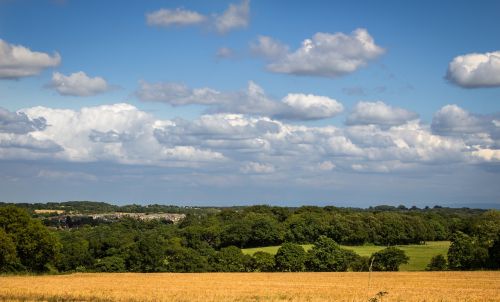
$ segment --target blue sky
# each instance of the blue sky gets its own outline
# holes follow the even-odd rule
[[[438,1],[381,1],[132,1],[67,1],[0,0],[0,187],[3,200],[24,201],[77,200],[86,199],[125,203],[239,204],[258,203],[287,204],[333,204],[362,207],[377,204],[435,205],[476,205],[500,203],[500,193],[494,186],[500,179],[500,39],[498,35],[499,1]]]

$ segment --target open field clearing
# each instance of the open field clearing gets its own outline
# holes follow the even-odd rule
[[[0,301],[207,301],[347,301],[365,301],[382,291],[388,292],[379,301],[470,301],[500,301],[500,272],[378,272],[371,274],[370,288],[368,289],[368,273],[217,273],[183,274],[164,273],[158,274],[136,274],[132,273],[114,274],[80,274],[49,276],[8,276],[0,277]]]
[[[440,254],[446,256],[450,243],[449,241],[434,241],[432,242],[428,242],[424,245],[398,245],[396,246],[404,251],[410,258],[409,263],[401,265],[400,270],[403,271],[423,271],[433,256]],[[369,256],[374,253],[385,248],[386,246],[367,245],[365,246],[346,246],[342,245],[341,247],[352,250],[361,256]],[[274,255],[276,253],[280,246],[270,246],[266,247],[252,248],[241,250],[246,254],[254,255],[253,254],[258,251],[264,251]],[[306,251],[313,247],[311,245],[302,245]]]

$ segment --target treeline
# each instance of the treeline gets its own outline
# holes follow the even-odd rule
[[[67,214],[71,213],[88,214],[100,214],[113,212],[140,213],[177,213],[181,214],[194,213],[214,213],[218,211],[217,209],[209,207],[202,208],[196,207],[183,207],[172,205],[161,205],[157,204],[143,205],[135,204],[118,206],[120,205],[114,205],[103,202],[85,201],[68,201],[66,202],[29,203],[14,203],[0,202],[0,207],[5,206],[16,206],[27,210],[28,212],[32,213],[36,210],[56,210],[63,211]],[[41,217],[55,215],[60,215],[53,212],[53,214],[42,214],[36,215]]]
[[[252,206],[236,210],[232,209],[222,209],[219,213],[211,215],[190,214],[179,224],[179,229],[188,242],[204,241],[217,248],[233,245],[242,248],[276,245],[286,242],[292,242],[302,244],[315,242],[320,236],[326,236],[341,244],[350,245],[361,245],[365,244],[386,245],[417,244],[427,241],[449,240],[453,234],[459,231],[469,234],[481,233],[485,226],[489,224],[491,219],[497,219],[498,211],[481,211],[466,209],[453,209],[439,208],[423,210],[399,209],[393,207],[389,210],[382,210],[375,208],[370,210],[350,209],[330,207],[315,207],[307,206],[295,209],[266,206]],[[498,220],[493,223],[498,226]],[[491,237],[495,235],[486,234]]]
[[[440,208],[419,210],[401,209],[382,210],[373,208],[368,210],[311,207],[289,208],[262,206],[222,209],[215,212],[203,211],[188,214],[186,218],[178,224],[169,224],[159,221],[141,221],[128,218],[115,223],[69,229],[50,229],[42,225],[41,220],[32,218],[26,210],[12,206],[0,207],[0,270],[6,272],[48,272],[85,271],[108,272],[114,271],[149,272],[272,271],[358,271],[367,270],[371,263],[374,270],[395,270],[408,259],[401,250],[391,247],[372,256],[373,263],[349,250],[342,249],[338,244],[380,244],[389,246],[398,244],[421,243],[432,240],[453,240],[447,257],[437,257],[429,269],[471,269],[496,268],[500,267],[499,256],[500,212]],[[275,256],[260,251],[252,256],[242,254],[241,247],[283,245]],[[314,247],[306,253],[299,244],[314,243]]]

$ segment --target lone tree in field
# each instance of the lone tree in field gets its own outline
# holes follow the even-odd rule
[[[294,272],[303,271],[305,268],[306,253],[302,246],[292,243],[284,243],[279,249],[275,257],[276,266],[279,271],[290,272]]]
[[[409,259],[409,258],[404,251],[395,247],[389,247],[384,249],[373,254],[370,259],[371,264],[373,260],[373,267],[372,267],[374,271],[399,271],[399,266],[402,264],[407,264]]]

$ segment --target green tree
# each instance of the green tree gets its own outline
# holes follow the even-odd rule
[[[249,260],[246,255],[244,255],[240,249],[234,246],[230,246],[221,249],[215,256],[213,266],[215,270],[222,272],[241,272],[246,271],[248,264]]]
[[[178,246],[170,246],[167,251],[167,255],[164,260],[164,264],[169,272],[206,272],[212,270],[209,264],[207,257],[202,256],[196,250],[189,248]]]
[[[40,221],[32,219],[25,210],[14,206],[8,206],[6,207],[0,207],[0,227],[12,240],[16,248],[16,254],[21,263],[28,271],[37,272],[43,272],[49,270],[55,264],[59,254],[60,248],[60,244],[55,235],[42,225]]]
[[[370,257],[360,256],[359,256],[354,259],[354,260],[350,262],[349,269],[351,271],[358,272],[362,272],[369,271],[370,261]]]
[[[0,228],[0,272],[7,272],[14,271],[18,265],[19,261],[16,254],[16,246],[12,240],[2,228]]]
[[[373,263],[373,270],[378,271],[398,271],[401,264],[407,264],[409,259],[409,258],[404,251],[395,247],[389,247],[377,252],[372,255],[370,259],[370,263]]]
[[[257,252],[252,255],[251,266],[253,271],[262,272],[271,272],[275,270],[275,261],[274,256],[266,252],[260,251]]]
[[[448,267],[452,270],[468,270],[484,268],[488,260],[488,251],[485,247],[481,245],[481,241],[474,237],[472,237],[461,232],[456,232],[452,238],[452,241],[448,251]]]
[[[312,248],[307,253],[307,259],[305,263],[307,271],[327,272],[328,271],[347,271],[350,263],[355,257],[355,253],[341,248],[335,241],[325,236],[320,236]]]
[[[500,267],[500,233],[497,238],[493,243],[491,247],[488,250],[490,267],[494,269],[499,269]]]
[[[165,240],[156,230],[148,230],[143,232],[132,247],[127,251],[128,257],[127,262],[129,270],[144,272],[156,272],[165,271],[166,267],[164,264],[164,260],[166,256]]]
[[[70,271],[75,270],[78,266],[81,271],[84,268],[89,268],[93,265],[93,260],[89,248],[89,242],[78,232],[68,231],[64,231],[60,233],[60,240],[62,244],[61,255],[60,259],[57,265],[58,269],[62,271]]]
[[[447,269],[447,263],[446,259],[442,254],[438,254],[438,255],[432,257],[430,262],[427,267],[426,270],[431,271],[442,271]]]
[[[279,248],[275,257],[275,261],[277,270],[287,272],[296,272],[303,271],[305,268],[306,253],[302,246],[292,243],[286,242]]]
[[[330,221],[331,218],[327,213],[323,212],[318,208],[311,209],[303,206],[298,212],[288,217],[285,223],[285,240],[287,241],[304,244],[313,242],[321,235],[326,235],[330,227]]]
[[[105,257],[101,259],[97,259],[97,261],[94,266],[94,267],[97,271],[104,272],[122,272],[126,271],[125,261],[122,257],[114,255],[112,256]]]
[[[249,239],[246,246],[259,246],[276,245],[281,243],[283,239],[284,234],[282,226],[271,214],[249,213],[245,219],[249,222],[251,230],[251,234]]]

